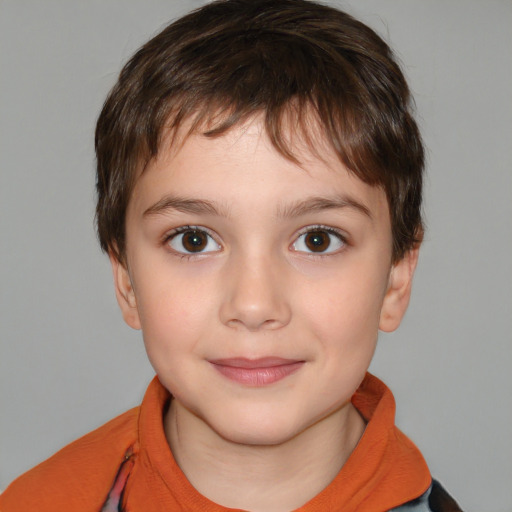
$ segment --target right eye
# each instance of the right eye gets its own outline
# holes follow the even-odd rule
[[[167,240],[167,244],[176,252],[184,254],[193,254],[210,252],[214,252],[220,250],[220,246],[212,237],[208,232],[199,228],[187,227],[185,228],[180,228],[170,235]]]

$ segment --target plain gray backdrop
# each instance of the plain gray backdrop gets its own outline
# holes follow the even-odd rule
[[[199,5],[201,1],[144,0],[91,0],[86,2],[58,0],[0,0],[0,296],[0,488],[60,447],[140,402],[152,374],[139,334],[124,325],[115,300],[108,260],[99,250],[93,228],[94,190],[93,130],[102,102],[126,59],[144,42],[172,19]],[[399,331],[381,337],[372,370],[391,387],[398,402],[397,423],[420,447],[433,471],[467,511],[512,512],[512,150],[512,2],[508,0],[354,0],[335,4],[360,17],[390,42],[402,62],[417,103],[418,117],[428,151],[425,209],[428,229],[420,258],[410,309]]]

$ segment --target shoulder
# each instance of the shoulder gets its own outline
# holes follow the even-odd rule
[[[433,512],[462,512],[461,508],[442,486],[438,481],[434,480],[432,485],[431,492],[429,496],[429,504]]]
[[[438,481],[433,480],[431,486],[423,495],[416,499],[390,511],[391,512],[463,512],[456,502],[441,485]]]
[[[120,463],[127,449],[137,441],[138,406],[117,417],[95,430],[66,446],[54,455],[15,480],[11,484],[0,497],[0,512],[18,512],[30,510],[37,510],[41,512],[72,510],[76,512],[99,510],[104,501]]]

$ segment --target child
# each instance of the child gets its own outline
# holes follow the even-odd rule
[[[382,382],[367,373],[379,332],[396,330],[406,310],[423,231],[420,211],[423,162],[422,142],[411,113],[408,87],[387,45],[367,27],[338,10],[303,0],[227,0],[214,2],[178,20],[146,44],[125,66],[99,117],[96,134],[98,203],[97,222],[101,246],[110,255],[119,306],[128,325],[142,331],[148,355],[156,373],[142,404],[68,446],[15,481],[0,498],[0,511],[149,511],[171,510],[330,511],[451,511],[460,509],[430,474],[418,449],[394,426],[394,398]]]

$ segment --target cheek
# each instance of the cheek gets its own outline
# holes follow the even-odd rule
[[[377,337],[380,314],[385,288],[385,283],[382,274],[369,271],[365,268],[360,270],[354,269],[350,272],[341,272],[334,274],[330,278],[309,286],[301,295],[310,299],[303,302],[303,315],[310,322],[310,329],[317,333],[319,338],[329,345],[329,349],[333,351],[364,351],[361,345],[366,343],[370,346],[375,343]]]
[[[164,384],[175,396],[179,396],[179,390],[186,388],[187,382],[182,379],[190,370],[189,365],[192,354],[201,354],[201,344],[211,323],[209,312],[205,309],[206,305],[202,303],[202,299],[190,292],[190,287],[176,279],[172,286],[164,286],[160,282],[149,297],[141,296],[140,314],[144,343],[149,361]]]
[[[212,313],[212,294],[210,282],[202,276],[188,276],[186,272],[169,272],[169,267],[160,269],[156,265],[150,270],[146,269],[134,277],[134,282],[137,304],[145,340],[147,345],[169,343],[174,340],[177,344],[181,345],[187,340],[194,341],[207,322]]]

